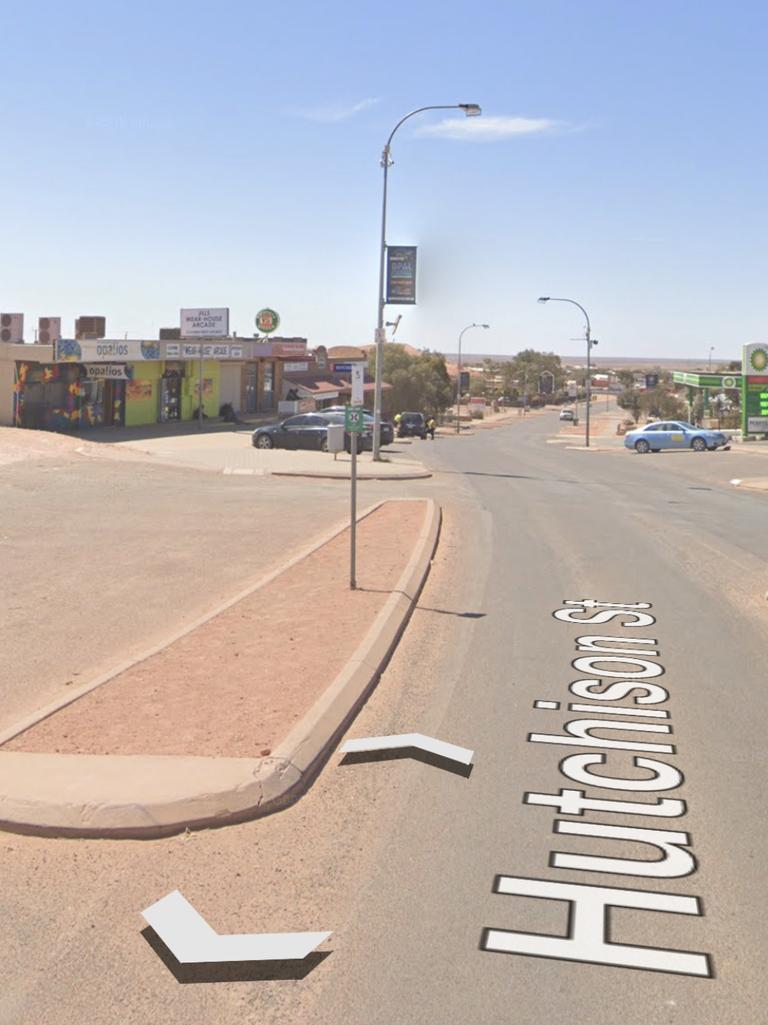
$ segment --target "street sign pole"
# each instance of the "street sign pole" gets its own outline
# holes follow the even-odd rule
[[[351,518],[350,533],[350,589],[356,589],[356,513],[357,469],[357,433],[353,431],[351,435],[351,486],[350,497],[351,503],[350,514]]]
[[[203,402],[204,380],[204,347],[202,339],[200,341],[199,379],[199,402],[198,417],[200,430],[203,428]]]
[[[345,432],[350,433],[351,470],[350,479],[351,483],[350,494],[350,589],[356,589],[356,515],[357,493],[357,451],[358,433],[363,431],[364,423],[362,405],[347,405],[345,409]],[[358,388],[353,386],[353,403],[357,397]],[[359,385],[360,392],[362,392],[362,376]]]

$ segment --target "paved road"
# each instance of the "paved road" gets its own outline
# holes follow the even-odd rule
[[[762,854],[765,843],[765,656],[768,622],[765,528],[768,497],[729,488],[733,454],[657,457],[581,452],[546,443],[555,421],[546,417],[468,438],[442,440],[423,454],[439,471],[432,480],[408,485],[408,494],[435,494],[446,506],[444,534],[432,575],[397,654],[348,736],[417,730],[476,749],[476,765],[469,779],[411,760],[341,766],[334,755],[309,794],[284,814],[234,828],[152,843],[70,842],[8,837],[0,845],[5,886],[0,901],[0,944],[17,973],[0,994],[0,1023],[277,1023],[552,1025],[672,1022],[687,1025],[744,1025],[764,1021],[767,989],[760,963],[766,940]],[[179,982],[140,934],[139,910],[177,886],[218,931],[334,930],[306,976],[188,972]],[[568,684],[612,670],[653,672],[645,684],[666,688],[668,700],[642,709],[667,712],[670,718],[632,716],[637,689],[616,703],[631,712],[602,718],[624,728],[576,739],[565,732],[563,723],[589,716],[565,705],[598,701],[569,693]],[[589,634],[653,639],[642,664],[574,666],[577,638]],[[583,626],[553,618],[565,600],[646,603],[656,622],[631,629],[631,617]],[[574,779],[582,762],[568,762],[569,779],[558,767],[569,756],[603,753],[610,758],[606,768],[626,789],[590,787]],[[542,803],[563,788],[623,803],[620,814],[599,806],[574,815]],[[555,950],[510,932],[567,937],[569,904],[545,896],[575,900],[577,938]],[[610,748],[599,740],[675,747],[674,752]],[[666,815],[640,815],[635,803],[663,801]],[[493,892],[498,877],[502,888],[540,887],[536,897]],[[610,905],[610,937],[603,936],[600,899]],[[669,790],[640,790],[641,781],[657,777]],[[652,758],[656,768],[633,767],[633,756]],[[501,953],[482,946],[522,947],[526,952]],[[560,702],[560,708],[534,708],[535,701]],[[639,967],[608,966],[623,959]]]

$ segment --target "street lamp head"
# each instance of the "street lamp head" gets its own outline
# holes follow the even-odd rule
[[[490,325],[485,323],[479,325],[481,328],[488,329],[490,328]]]
[[[469,117],[480,116],[482,112],[480,105],[473,103],[462,103],[457,106],[464,111],[466,116]]]
[[[540,303],[545,303],[551,300],[549,296],[541,296],[543,297],[539,297],[537,301]]]

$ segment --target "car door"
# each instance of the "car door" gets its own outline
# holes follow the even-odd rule
[[[296,449],[301,447],[300,443],[306,420],[308,419],[306,415],[299,415],[288,419],[283,422],[280,429],[276,432],[276,436],[275,440],[278,447],[289,449]]]
[[[682,449],[688,444],[687,439],[687,432],[679,422],[672,422],[664,424],[665,431],[668,439],[667,448]]]
[[[659,429],[663,426],[657,422],[646,426],[638,436],[646,441],[652,450],[664,447],[664,440],[662,431]]]
[[[320,448],[322,440],[327,436],[328,418],[311,414],[302,417],[303,423],[297,435],[298,441],[297,448],[316,450]]]

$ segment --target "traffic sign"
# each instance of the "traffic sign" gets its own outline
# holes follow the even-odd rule
[[[364,412],[362,408],[353,406],[346,406],[345,411],[345,431],[352,433],[362,433],[364,430]]]

